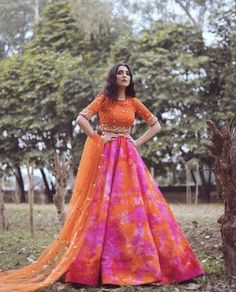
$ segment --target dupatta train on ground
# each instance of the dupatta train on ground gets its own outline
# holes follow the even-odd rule
[[[104,143],[100,136],[96,133],[87,138],[77,174],[71,199],[68,207],[67,216],[64,225],[59,234],[57,239],[53,241],[49,247],[45,249],[37,261],[20,269],[2,272],[0,274],[0,292],[12,291],[20,291],[24,292],[29,291],[34,291],[37,289],[49,286],[59,279],[67,270],[70,265],[73,261],[80,250],[87,228],[88,216],[90,207],[94,194],[95,185],[100,161],[103,154],[104,147]]]

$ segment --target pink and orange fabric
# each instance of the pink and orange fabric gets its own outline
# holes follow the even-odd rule
[[[181,230],[158,187],[141,158],[137,150],[129,140],[124,137],[120,136],[113,141],[106,143],[99,169],[94,196],[89,213],[88,229],[80,252],[66,274],[66,281],[85,284],[97,287],[102,284],[129,285],[136,285],[148,283],[154,283],[169,284],[184,281],[204,274],[203,270],[188,241]],[[111,103],[102,96],[97,98],[80,113],[89,120],[97,113],[99,114],[100,128],[103,131],[118,133],[130,133],[131,127],[134,122],[136,113],[150,126],[157,122],[157,118],[136,98],[129,98]]]

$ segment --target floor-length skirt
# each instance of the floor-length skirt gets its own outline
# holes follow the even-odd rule
[[[65,278],[66,282],[70,282],[96,286],[104,284],[125,285],[136,285],[148,283],[156,283],[167,284],[181,282],[203,275],[203,270],[189,243],[180,228],[154,180],[142,160],[137,150],[129,140],[123,137],[119,137],[105,145],[103,156],[99,168],[99,173],[94,190],[94,197],[89,211],[87,232],[80,251],[66,273]]]

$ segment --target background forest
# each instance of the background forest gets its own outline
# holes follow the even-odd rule
[[[206,120],[212,119],[219,126],[235,117],[236,100],[235,96],[236,18],[235,1],[188,0],[170,1],[86,0],[57,1],[41,0],[24,0],[16,1],[0,1],[0,160],[1,176],[7,173],[14,173],[16,177],[21,201],[25,202],[24,185],[21,171],[26,161],[34,160],[42,175],[47,196],[52,198],[53,184],[46,176],[45,168],[53,171],[53,155],[55,151],[73,156],[73,168],[76,172],[85,137],[75,125],[75,119],[79,111],[87,105],[102,90],[107,72],[114,63],[122,61],[129,63],[133,69],[137,95],[161,122],[162,130],[160,134],[140,149],[143,158],[148,167],[153,167],[159,183],[174,185],[185,183],[185,163],[194,158],[199,161],[200,166],[198,174],[192,172],[193,180],[198,176],[201,181],[200,195],[202,200],[209,202],[213,163],[201,143],[209,138],[209,133],[206,127]],[[144,130],[145,125],[139,120],[133,129],[134,136],[139,136]],[[92,120],[93,126],[97,128],[97,120]]]

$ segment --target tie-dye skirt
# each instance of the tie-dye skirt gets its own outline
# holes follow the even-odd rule
[[[65,281],[70,282],[84,284],[96,287],[103,284],[126,285],[137,285],[151,283],[167,284],[181,282],[204,274],[203,270],[189,243],[180,228],[154,180],[145,165],[136,149],[130,141],[123,137],[119,137],[105,145],[104,153],[99,168],[99,174],[96,185],[94,197],[89,212],[89,219],[86,236],[81,249],[76,258],[65,275]]]

